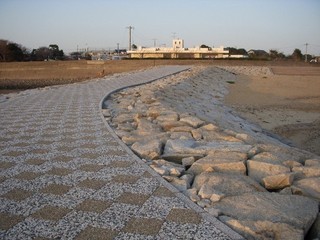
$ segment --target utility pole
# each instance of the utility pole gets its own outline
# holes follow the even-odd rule
[[[117,55],[119,56],[120,55],[119,44],[118,42],[117,44]]]
[[[307,46],[306,47],[305,56],[305,62],[307,62],[307,49],[309,44],[307,43],[303,45]]]
[[[132,34],[131,33],[134,28],[135,27],[130,26],[126,28],[129,29],[129,49],[128,47],[129,51],[132,49],[131,39],[132,41]]]
[[[156,43],[157,39],[152,39],[154,43],[154,47],[156,47]]]

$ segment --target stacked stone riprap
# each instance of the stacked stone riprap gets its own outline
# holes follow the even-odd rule
[[[320,180],[320,158],[310,153],[287,146],[274,139],[264,135],[263,131],[234,116],[229,109],[220,102],[226,92],[225,84],[228,80],[236,81],[235,75],[221,69],[213,68],[204,69],[199,67],[186,72],[146,85],[124,90],[114,94],[105,101],[104,115],[117,134],[137,155],[143,159],[159,174],[193,201],[249,239],[303,239],[315,221],[319,222]],[[271,74],[267,68],[252,68],[244,70],[257,74]],[[320,224],[314,224],[312,231],[317,233]]]

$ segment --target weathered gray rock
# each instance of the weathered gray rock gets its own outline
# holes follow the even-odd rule
[[[286,173],[290,173],[290,169],[289,168],[282,165],[263,162],[258,161],[248,160],[247,162],[248,176],[249,176],[257,181],[262,184],[264,184],[263,183],[262,179],[268,176],[271,176]]]
[[[243,144],[238,142],[229,142],[225,141],[217,142],[200,142],[193,140],[182,140],[179,139],[175,140],[168,140],[165,146],[164,153],[165,154],[178,154],[176,153],[185,154],[193,154],[202,155],[219,150],[219,151],[232,152],[242,152],[246,153],[248,151],[252,148],[252,146]]]
[[[313,224],[307,236],[307,239],[320,239],[320,214],[319,212],[316,220]]]
[[[104,117],[111,117],[111,113],[109,109],[102,109],[102,113]]]
[[[200,159],[193,164],[188,170],[188,172],[190,172],[196,175],[197,175],[208,170],[209,169],[211,169],[216,172],[225,173],[243,174],[244,176],[246,173],[246,167],[244,162],[222,162],[214,161],[211,159],[206,157]]]
[[[219,127],[211,123],[204,125],[200,128],[203,130],[208,131],[218,131],[219,129]]]
[[[304,167],[293,167],[291,171],[295,173],[297,179],[307,178],[314,177],[320,177],[320,166],[314,166],[306,167],[302,166]]]
[[[292,191],[291,187],[287,187],[285,188],[280,191],[279,190],[279,194],[292,195]]]
[[[160,175],[162,176],[167,175],[169,175],[169,173],[167,169],[161,166],[155,165],[156,164],[151,164],[150,167],[156,172]]]
[[[139,94],[141,94],[140,99],[143,103],[148,104],[150,104],[156,102],[156,100],[154,96],[154,94],[152,90],[144,90],[144,91]]]
[[[117,129],[119,130],[123,130],[129,132],[133,131],[134,129],[135,131],[135,127],[133,123],[121,123],[117,125]]]
[[[220,220],[229,226],[234,229],[247,239],[250,240],[265,240],[269,239],[270,240],[274,239],[281,240],[286,240],[290,239],[299,240],[304,240],[304,234],[303,230],[296,228],[284,223],[274,223],[270,221],[253,221],[239,220],[235,219],[225,216],[220,216],[219,219]]]
[[[186,126],[186,124],[182,122],[178,121],[168,121],[164,122],[159,122],[159,124],[165,132],[166,131],[170,131],[171,128],[181,127]]]
[[[261,153],[262,149],[260,147],[256,146],[252,147],[247,153],[248,157],[248,159],[251,159],[256,155],[260,153]]]
[[[139,119],[137,128],[136,133],[140,135],[149,135],[162,132],[161,127],[146,119]]]
[[[196,203],[198,204],[198,205],[203,208],[207,208],[211,207],[211,201],[208,199],[202,199]]]
[[[167,112],[165,113],[160,115],[156,118],[158,122],[159,121],[165,122],[174,121],[178,121],[179,117],[179,115],[175,112]]]
[[[124,130],[116,129],[114,130],[117,136],[122,139],[124,137],[130,135],[130,132]]]
[[[247,153],[252,147],[253,146],[246,144],[241,143],[243,142],[239,142],[221,141],[213,141],[215,142],[201,143],[200,143],[198,148],[207,150],[207,153],[210,154],[210,152],[220,150],[218,151],[232,152],[236,152]]]
[[[180,121],[186,123],[194,128],[197,128],[204,124],[204,121],[203,121],[198,118],[194,116],[186,116],[188,117],[184,117],[180,119]]]
[[[299,167],[304,166],[299,162],[291,160],[286,160],[288,161],[284,161],[282,164],[285,166],[289,167],[291,169],[294,167]]]
[[[306,197],[294,195],[285,195],[274,193],[267,193],[257,192],[255,193],[249,193],[238,196],[226,197],[220,201],[213,204],[213,207],[220,209],[223,214],[241,221],[267,221],[275,223],[282,223],[287,224],[297,229],[301,229],[306,234],[318,215],[318,202]]]
[[[162,159],[158,159],[160,160],[154,160],[153,163],[155,165],[164,169],[165,169],[168,174],[167,175],[178,177],[182,175],[184,172],[184,167],[178,164],[172,163]]]
[[[208,185],[210,184],[205,184],[207,183],[203,184],[200,188],[198,192],[198,194],[202,199],[206,198],[204,199],[210,199],[211,195],[213,194],[215,190],[211,188],[212,187]],[[222,193],[221,194],[222,196]]]
[[[185,158],[194,157],[196,159],[202,158],[205,155],[201,154],[191,154],[175,153],[171,153],[169,154],[163,154],[161,157],[161,158],[174,163],[182,164],[182,159]]]
[[[150,106],[146,112],[146,114],[147,116],[152,118],[155,119],[159,116],[161,115],[161,113],[166,111],[167,109],[165,107],[159,106],[151,106],[151,108]]]
[[[163,145],[160,139],[155,139],[150,141],[137,142],[132,145],[131,148],[134,152],[138,154],[141,158],[152,159],[158,159],[161,154],[162,154],[162,147]]]
[[[218,209],[212,207],[208,207],[204,209],[211,215],[215,217],[219,217],[221,215],[221,211]]]
[[[209,142],[216,141],[236,142],[242,143],[242,140],[239,139],[235,137],[220,131],[206,131],[202,130],[202,137],[205,141]]]
[[[185,180],[187,184],[187,188],[189,189],[190,188],[192,183],[194,179],[194,175],[188,173],[183,175],[179,178],[182,180]]]
[[[191,131],[192,137],[196,140],[201,140],[203,138],[202,134],[202,130],[200,129],[194,129],[192,130]]]
[[[305,166],[308,167],[312,166],[316,166],[320,167],[320,159],[307,159],[305,162]]]
[[[186,154],[205,154],[206,151],[201,149],[197,149],[198,144],[197,143],[196,141],[189,139],[191,140],[182,140],[179,139],[175,140],[168,140],[165,145],[164,152],[164,154],[171,154],[175,153]]]
[[[134,120],[134,114],[130,113],[124,113],[120,114],[117,116],[113,118],[112,119],[113,122],[116,123],[122,123],[133,122]]]
[[[174,127],[169,130],[172,132],[187,132],[191,133],[194,128],[189,126],[183,126],[179,127]]]
[[[282,159],[278,158],[280,157],[271,152],[262,152],[260,153],[259,153],[252,158],[252,160],[274,164],[280,164],[282,163]]]
[[[183,158],[182,161],[182,165],[185,167],[189,167],[195,162],[195,158],[193,157],[189,157],[187,158]]]
[[[173,132],[172,134],[171,132],[170,139],[180,139],[184,140],[193,139],[192,135],[188,132]]]
[[[130,145],[134,144],[136,142],[142,142],[146,141],[159,140],[163,143],[166,142],[169,137],[170,136],[166,133],[156,133],[149,135],[140,135],[140,132],[135,130],[136,131],[133,131],[129,134],[123,134],[125,135],[121,137],[122,140],[125,144]]]
[[[252,137],[247,134],[243,133],[237,133],[235,137],[240,140],[242,140],[242,141],[251,143],[251,144],[255,142]]]
[[[201,200],[197,193],[198,192],[197,189],[193,188],[189,188],[191,189],[188,189],[183,193],[187,196],[194,202],[197,202]]]
[[[267,192],[264,188],[256,182],[250,178],[246,176],[238,174],[229,174],[213,172],[205,172],[195,177],[192,187],[199,191],[204,185],[208,189],[212,189],[212,193],[220,193],[226,196],[233,196],[240,195],[245,193],[262,192]],[[211,196],[207,197],[210,198]]]
[[[296,181],[293,183],[292,190],[293,194],[301,195],[306,196],[317,199],[319,202],[320,200],[320,178],[318,177],[314,178],[308,178]]]
[[[212,151],[209,155],[196,161],[191,167],[188,171],[193,173],[197,175],[205,171],[210,168],[217,172],[233,173],[246,174],[246,169],[245,162],[247,158],[247,156],[245,153],[235,152],[216,151]]]
[[[261,155],[261,157],[266,157],[265,159],[269,158],[271,156],[283,163],[284,161],[291,160],[302,163],[305,162],[302,160],[306,158],[306,153],[295,149],[290,147],[279,146],[272,144],[258,144],[257,146],[261,148],[262,150],[262,152],[268,152],[272,154],[268,156],[264,155]]]
[[[181,179],[177,177],[169,176],[163,176],[163,178],[169,182],[181,192],[185,192],[190,186],[187,180],[185,179]]]
[[[263,184],[267,190],[276,190],[291,186],[292,183],[294,179],[294,174],[290,173],[283,173],[285,174],[281,174],[264,177],[262,180]]]

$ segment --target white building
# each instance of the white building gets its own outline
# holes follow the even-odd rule
[[[127,51],[131,59],[132,58],[166,58],[164,59],[171,58],[175,59],[180,58],[193,58],[197,59],[214,58],[227,58],[229,55],[229,51],[224,49],[224,47],[222,46],[218,48],[203,48],[199,47],[191,48],[185,48],[183,39],[174,39],[172,43],[172,48],[163,47],[159,47],[147,48],[140,47],[136,50]]]

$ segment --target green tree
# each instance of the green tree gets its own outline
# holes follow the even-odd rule
[[[11,61],[9,62],[18,61],[22,61],[26,59],[28,54],[28,52],[26,48],[16,43],[10,42],[6,40],[0,40],[0,61]]]
[[[133,44],[132,45],[132,50],[136,50],[138,48],[137,45]]]
[[[49,45],[50,54],[49,58],[55,60],[62,60],[64,58],[64,54],[63,50],[60,50],[58,45],[54,44],[50,44],[52,45]]]
[[[203,44],[199,47],[202,48],[208,48],[209,50],[210,47],[204,44]]]
[[[269,58],[272,60],[277,60],[286,58],[284,54],[282,52],[278,52],[277,50],[272,49],[270,50],[269,51]]]
[[[24,59],[24,54],[21,48],[18,44],[14,43],[9,43],[7,46],[8,53],[6,59],[6,61],[23,61]]]
[[[248,54],[246,50],[242,48],[238,49],[233,47],[228,47],[224,49],[227,50],[228,50],[230,55],[248,55]]]
[[[34,49],[32,52],[32,59],[36,61],[42,61],[50,59],[51,53],[50,49],[47,47],[41,47],[37,49]]]
[[[1,38],[0,43],[0,61],[6,61],[7,50],[7,46],[8,42],[7,40],[2,40]]]
[[[303,56],[300,49],[295,49],[292,54],[291,56],[293,60],[297,61],[301,61],[303,58]]]

